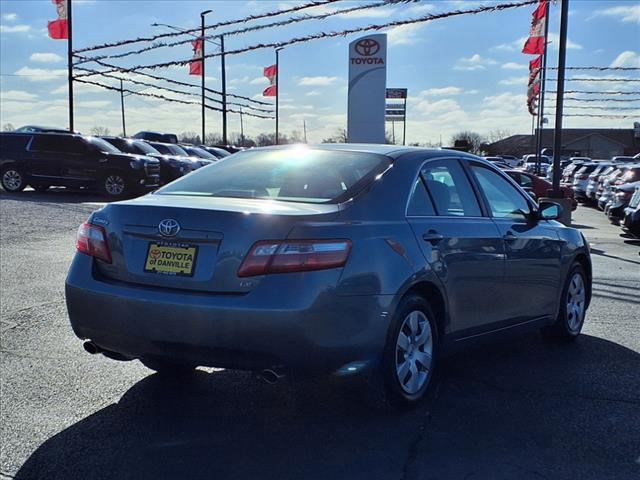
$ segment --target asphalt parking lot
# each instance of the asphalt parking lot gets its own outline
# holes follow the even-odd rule
[[[203,370],[184,383],[165,383],[138,362],[122,363],[87,354],[69,326],[64,303],[63,282],[73,253],[76,228],[102,200],[85,194],[60,192],[11,194],[0,193],[1,267],[0,478],[26,479],[147,478],[280,479],[425,479],[474,478],[640,479],[640,242],[626,237],[598,211],[580,206],[573,218],[593,246],[594,296],[582,337],[571,346],[545,343],[538,334],[528,334],[503,343],[478,347],[447,358],[432,394],[422,407],[407,413],[379,410],[364,403],[359,386],[326,379],[265,385],[245,373]]]

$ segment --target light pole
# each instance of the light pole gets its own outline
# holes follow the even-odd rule
[[[200,13],[201,21],[201,39],[200,37],[201,45],[201,57],[202,55],[201,64],[201,111],[202,133],[201,141],[204,146],[205,142],[205,17],[207,14],[212,12],[212,10],[206,10]]]
[[[227,109],[226,86],[226,75],[224,45],[224,37],[220,35],[221,68],[222,97],[222,118],[223,128],[222,139],[223,145],[228,145],[227,132]]]
[[[122,124],[123,132],[123,136],[126,137],[126,130],[125,115],[124,94],[123,85],[123,81],[124,80],[120,79],[120,86],[121,108]]]
[[[275,90],[276,90],[275,113],[275,144],[279,146],[279,52],[285,47],[280,47],[275,49],[276,61]]]

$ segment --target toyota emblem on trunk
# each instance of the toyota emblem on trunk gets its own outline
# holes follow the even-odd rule
[[[160,234],[167,237],[171,237],[177,235],[180,230],[180,224],[174,219],[166,219],[159,222],[158,229]]]

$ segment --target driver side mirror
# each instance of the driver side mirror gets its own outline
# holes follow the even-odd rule
[[[553,202],[543,201],[539,203],[538,216],[541,220],[556,220],[560,218],[562,213],[562,206]]]

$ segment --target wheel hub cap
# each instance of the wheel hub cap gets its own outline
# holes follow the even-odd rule
[[[22,178],[19,172],[12,170],[7,170],[3,175],[3,182],[7,189],[12,190],[16,190],[21,186],[22,182]]]
[[[429,377],[432,362],[433,348],[433,338],[430,323],[422,311],[417,310],[408,314],[403,321],[396,343],[396,373],[399,383],[404,391],[409,394],[415,394],[425,385]]]
[[[106,178],[105,183],[105,188],[108,193],[112,195],[119,195],[123,192],[125,187],[124,180],[120,177],[116,175],[111,175]]]
[[[567,326],[573,332],[577,332],[582,324],[585,310],[585,302],[586,296],[583,277],[580,273],[575,273],[571,278],[567,294],[566,312]]]

